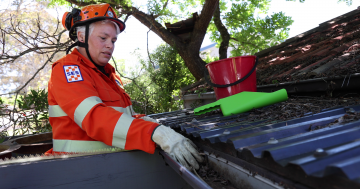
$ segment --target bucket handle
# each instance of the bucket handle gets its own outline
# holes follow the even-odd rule
[[[255,70],[258,63],[258,57],[256,57],[255,63],[252,69],[251,69],[249,73],[242,78],[234,82],[229,84],[221,85],[213,83],[207,78],[210,75],[207,73],[207,69],[204,70],[204,76],[205,80],[210,86],[214,87],[223,88],[232,86],[238,84],[243,81],[247,79]]]

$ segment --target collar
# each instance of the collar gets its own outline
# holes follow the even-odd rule
[[[98,69],[91,61],[84,56],[75,48],[71,53],[72,55],[76,55],[77,56],[82,60],[83,60],[82,62],[88,66],[95,69]],[[105,71],[110,74],[115,73],[115,69],[111,64],[107,63],[104,67]]]

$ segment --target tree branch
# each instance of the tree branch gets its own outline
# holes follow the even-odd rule
[[[226,59],[227,57],[227,52],[229,44],[230,36],[230,35],[227,30],[227,29],[223,24],[220,17],[220,9],[219,4],[218,4],[216,9],[214,13],[214,18],[213,16],[214,23],[216,27],[220,33],[220,34],[222,41],[220,45],[219,51],[219,55],[220,55],[219,59]]]
[[[159,36],[163,40],[171,46],[174,47],[184,46],[179,37],[176,36],[167,30],[150,15],[145,14],[144,12],[140,11],[134,7],[133,6],[133,10],[132,15],[143,24],[149,28],[152,27],[152,31]]]

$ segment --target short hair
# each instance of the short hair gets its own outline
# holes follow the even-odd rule
[[[116,30],[116,35],[120,34],[120,30],[118,25],[114,22],[109,20],[103,20],[97,22],[102,22],[100,23],[102,24],[111,23],[115,26]],[[84,33],[85,36],[86,34],[85,32],[86,26],[82,25],[84,26],[80,26],[76,27],[76,33],[80,32]],[[96,22],[94,22],[89,25],[89,36],[90,36],[94,29],[95,23],[98,23]],[[75,42],[79,41],[78,40],[78,38],[76,38]]]

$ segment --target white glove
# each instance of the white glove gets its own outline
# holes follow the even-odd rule
[[[158,123],[156,120],[151,118],[147,116],[142,116],[144,117],[140,117],[139,119],[143,119],[143,120],[152,122],[157,123]]]
[[[199,170],[199,166],[198,162],[202,162],[204,160],[203,159],[195,148],[196,147],[194,143],[192,141],[176,132],[172,129],[168,127],[161,125],[155,129],[155,130],[152,137],[152,140],[157,144],[175,160],[179,161],[178,162],[184,166],[189,170],[191,170],[191,166],[192,167]],[[187,164],[189,163],[190,165]]]

